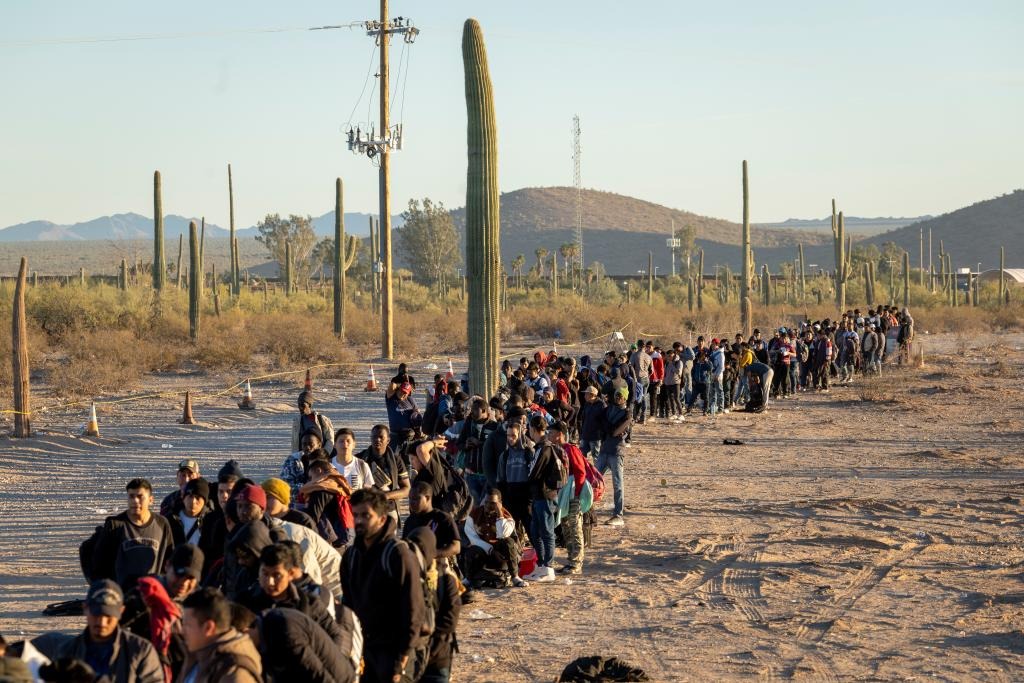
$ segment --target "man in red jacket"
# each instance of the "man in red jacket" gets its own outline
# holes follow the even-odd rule
[[[560,573],[575,575],[581,574],[584,556],[583,513],[580,503],[580,497],[586,478],[586,465],[584,456],[577,446],[567,441],[567,426],[562,421],[557,421],[548,427],[547,437],[548,441],[561,447],[568,459],[568,481],[574,485],[573,495],[569,505],[568,513],[561,522],[568,556],[566,565],[559,569]]]
[[[649,391],[649,421],[654,422],[656,416],[659,412],[662,397],[661,394],[662,383],[664,379],[665,371],[664,361],[660,347],[655,347],[651,341],[647,341],[645,350],[651,357],[651,365]]]

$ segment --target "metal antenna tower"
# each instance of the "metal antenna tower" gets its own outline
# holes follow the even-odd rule
[[[576,243],[577,251],[576,260],[582,273],[584,269],[584,255],[582,226],[583,222],[582,211],[581,152],[581,136],[579,115],[575,115],[573,119],[573,131],[574,149],[573,153],[574,173],[574,185],[576,192]]]

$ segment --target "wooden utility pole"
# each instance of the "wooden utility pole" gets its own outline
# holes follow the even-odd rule
[[[379,172],[380,198],[380,212],[379,233],[382,261],[380,276],[381,282],[381,309],[382,315],[381,354],[384,359],[393,359],[393,295],[391,279],[392,267],[391,223],[390,208],[390,154],[389,146],[384,144],[381,151]],[[389,37],[388,0],[381,0],[380,6],[381,10],[380,51],[380,76],[379,80],[380,130],[386,136],[389,130]]]

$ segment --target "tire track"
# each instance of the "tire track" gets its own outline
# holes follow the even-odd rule
[[[793,638],[803,652],[783,667],[782,674],[783,678],[793,678],[798,670],[807,667],[805,663],[809,664],[815,676],[829,680],[838,680],[838,676],[830,663],[816,651],[818,646],[828,635],[837,621],[848,613],[859,600],[879,585],[894,568],[923,551],[930,543],[908,543],[884,552],[870,564],[861,568],[846,587],[832,596],[831,600],[802,621]]]

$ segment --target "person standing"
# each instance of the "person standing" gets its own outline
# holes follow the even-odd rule
[[[624,452],[624,439],[632,423],[626,404],[629,392],[625,389],[617,389],[614,395],[612,405],[608,406],[605,412],[603,432],[606,438],[602,441],[596,468],[602,474],[611,469],[614,490],[614,506],[613,515],[606,523],[612,526],[624,526],[623,462]]]
[[[568,482],[573,488],[567,514],[561,522],[568,557],[566,564],[558,570],[562,574],[581,575],[584,558],[583,513],[580,498],[586,479],[586,463],[583,454],[577,446],[567,441],[567,428],[564,423],[556,422],[548,427],[547,438],[553,444],[561,448],[567,457],[568,463]]]
[[[293,453],[300,450],[302,436],[309,431],[318,431],[322,438],[322,443],[326,443],[334,434],[334,428],[329,418],[322,414],[316,412],[313,408],[314,397],[312,391],[306,390],[301,393],[297,400],[299,414],[293,421],[291,437],[291,449]]]
[[[362,624],[364,639],[363,656],[366,667],[360,681],[364,683],[400,682],[404,676],[411,679],[417,651],[425,647],[422,630],[425,619],[425,605],[418,559],[407,544],[395,538],[396,524],[388,515],[388,502],[383,493],[375,489],[360,489],[352,495],[356,540],[344,553],[342,564],[343,605],[353,610]]]
[[[374,486],[383,492],[389,501],[389,516],[399,522],[398,501],[406,497],[410,488],[410,476],[402,458],[398,457],[390,446],[390,431],[387,425],[379,424],[372,428],[370,436],[370,446],[355,456],[369,465],[373,478]]]
[[[201,476],[198,462],[193,459],[186,459],[179,462],[176,478],[178,489],[165,497],[160,504],[159,513],[165,517],[171,517],[181,511],[184,504],[185,488],[189,481],[197,479]]]
[[[152,487],[148,479],[136,478],[126,484],[128,503],[127,509],[118,515],[107,518],[97,540],[92,560],[91,579],[113,579],[125,590],[132,588],[137,578],[162,571],[164,565],[174,545],[172,531],[166,519],[159,515],[154,515],[151,508],[153,502]]]
[[[181,683],[262,683],[262,668],[261,657],[250,637],[232,628],[232,613],[230,604],[223,594],[212,588],[204,588],[189,596],[183,603],[182,631],[189,653],[182,670]]]

